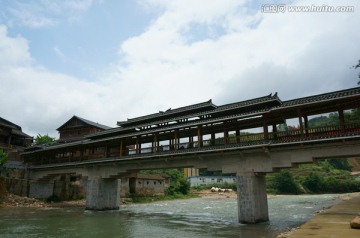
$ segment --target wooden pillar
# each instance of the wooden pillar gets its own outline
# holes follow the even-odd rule
[[[264,122],[263,120],[263,126],[264,136],[264,140],[268,140],[269,139],[268,132],[268,127],[266,119]]]
[[[345,119],[343,110],[338,110],[339,118],[339,123],[340,129],[343,133],[345,130]]]
[[[173,148],[174,141],[173,140],[175,139],[169,139],[169,150],[172,150]]]
[[[299,120],[300,132],[301,137],[304,133],[303,132],[304,128],[303,125],[302,116],[299,116]]]
[[[137,154],[141,154],[141,142],[139,138],[139,135],[136,140],[136,152]]]
[[[273,135],[273,139],[276,139],[277,137],[277,128],[276,124],[273,124],[272,127]]]
[[[304,121],[305,131],[305,135],[308,136],[308,131],[309,133],[308,126],[308,116],[306,116],[308,115],[304,116]]]
[[[119,157],[122,157],[123,155],[123,140],[121,140],[120,143],[120,148]]]
[[[215,134],[213,131],[211,134],[211,144],[212,146],[215,145],[215,139],[216,141]]]
[[[152,150],[154,151],[152,152],[157,152],[158,150],[158,135],[157,132],[154,136],[153,146]]]
[[[240,130],[237,126],[236,131],[236,141],[239,145],[240,141],[240,139],[241,133],[240,135]]]
[[[138,146],[138,154],[141,154],[141,142],[139,138],[138,140],[138,144],[137,142]]]
[[[179,142],[178,133],[178,129],[175,129],[174,136],[174,150],[177,150],[179,147]]]
[[[198,136],[198,143],[197,147],[199,148],[203,146],[202,139],[202,129],[200,124],[198,127],[198,134],[197,132]]]
[[[193,136],[190,136],[189,139],[189,148],[193,148]]]
[[[224,144],[228,144],[229,142],[229,136],[228,129],[226,123],[224,123]]]

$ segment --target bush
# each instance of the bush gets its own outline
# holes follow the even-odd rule
[[[272,179],[270,187],[276,191],[276,193],[285,194],[300,194],[301,192],[300,186],[296,183],[293,176],[291,172],[286,170],[284,170],[279,173],[275,175]]]
[[[190,190],[190,183],[182,174],[182,177],[178,177],[177,180],[173,181],[171,181],[170,185],[165,192],[167,196],[168,195],[175,195],[180,193],[181,194],[185,195],[189,194]]]
[[[328,163],[331,164],[333,168],[340,170],[345,170],[350,171],[352,170],[352,166],[347,159],[331,159],[326,161],[330,162]]]
[[[303,183],[304,187],[313,193],[318,193],[325,192],[324,179],[316,172],[311,172],[305,179],[305,180]],[[333,183],[333,181],[329,181],[332,183]]]
[[[191,184],[190,183],[187,179],[183,177],[179,180],[178,191],[179,192],[182,194],[186,195],[189,194]]]

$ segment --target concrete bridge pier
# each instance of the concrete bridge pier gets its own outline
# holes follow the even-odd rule
[[[120,179],[107,178],[95,177],[90,177],[87,182],[86,197],[86,210],[95,210],[99,211],[104,210],[115,210],[119,209],[120,203]]]
[[[237,173],[237,182],[238,204],[238,215],[240,223],[252,224],[267,221],[269,220],[266,187],[265,177],[265,173],[245,172],[247,173]]]

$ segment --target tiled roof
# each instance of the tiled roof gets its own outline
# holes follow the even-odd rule
[[[0,118],[0,125],[6,127],[10,128],[17,129],[21,130],[21,127],[1,117]]]
[[[283,103],[280,107],[286,107],[299,105],[317,102],[322,101],[328,101],[332,99],[343,98],[350,97],[354,95],[359,95],[360,93],[360,87],[355,87],[357,88],[354,88],[343,90],[328,93],[322,94],[306,97],[285,101]]]
[[[95,126],[93,127],[99,128],[105,130],[112,129],[112,127],[111,127],[97,123],[94,122],[80,117],[74,115],[71,119],[70,119],[57,129],[57,130],[61,129],[70,121],[75,118],[83,122],[88,125]]]
[[[211,100],[204,102],[187,106],[174,109],[169,109],[165,111],[159,111],[159,113],[156,113],[139,117],[133,118],[126,121],[121,121],[117,123],[117,125],[122,126],[127,126],[128,124],[141,123],[145,121],[153,120],[157,120],[161,118],[168,117],[173,117],[180,114],[185,113],[192,113],[195,111],[205,111],[207,110],[216,108],[216,107],[212,102]]]
[[[266,96],[238,102],[229,104],[222,105],[217,107],[213,112],[220,112],[232,109],[241,108],[251,106],[253,106],[267,102],[274,102],[273,106],[281,105],[281,101],[278,97],[276,92],[273,96],[272,94]]]
[[[12,130],[12,134],[19,136],[28,138],[32,138],[32,137],[23,132],[22,133],[22,128],[19,126],[1,117],[0,118],[0,126],[7,127],[7,128],[11,128]]]
[[[184,119],[197,117],[201,118],[202,116],[211,115],[211,117],[200,119],[193,121],[171,124],[165,126],[152,128],[147,130],[149,133],[161,130],[167,128],[174,128],[180,126],[201,124],[203,122],[209,122],[207,123],[215,122],[219,119],[223,120],[226,119],[226,113],[229,114],[239,116],[245,116],[251,114],[260,112],[266,110],[270,107],[281,105],[281,101],[278,97],[276,92],[274,95],[270,94],[269,95],[244,101],[218,106],[212,104],[211,100],[204,103],[211,103],[214,107],[211,109],[192,113],[177,115],[175,113],[174,117],[170,117],[163,119],[160,117],[156,117],[154,116],[152,120],[140,120],[136,123],[132,124],[133,128],[139,128],[144,127],[151,125],[155,125],[164,124],[168,122],[173,122]],[[130,127],[121,127],[113,129],[86,136],[88,138],[97,138],[107,136],[111,134],[117,135],[124,134],[135,134],[139,133],[134,130],[129,132]],[[192,107],[193,105],[190,106],[179,108],[180,109]],[[144,116],[150,119],[153,114],[152,115]],[[241,110],[242,111],[233,112],[237,110]],[[232,119],[231,115],[228,119]],[[258,106],[261,108],[254,108]],[[193,104],[198,105],[200,104]]]

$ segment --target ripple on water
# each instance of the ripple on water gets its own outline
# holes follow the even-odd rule
[[[244,225],[238,223],[237,204],[236,200],[224,199],[198,199],[178,200],[145,204],[132,204],[123,206],[117,211],[96,212],[70,208],[49,210],[31,209],[0,209],[0,237],[71,237],[94,237],[120,237],[124,238],[143,237],[172,237],[176,238],[193,237],[199,238],[226,237],[240,237],[245,238],[256,237],[273,238],[281,230],[299,225],[309,219],[315,211],[336,203],[333,196],[316,195],[310,196],[277,197],[269,200],[269,209],[270,221],[255,225]]]

